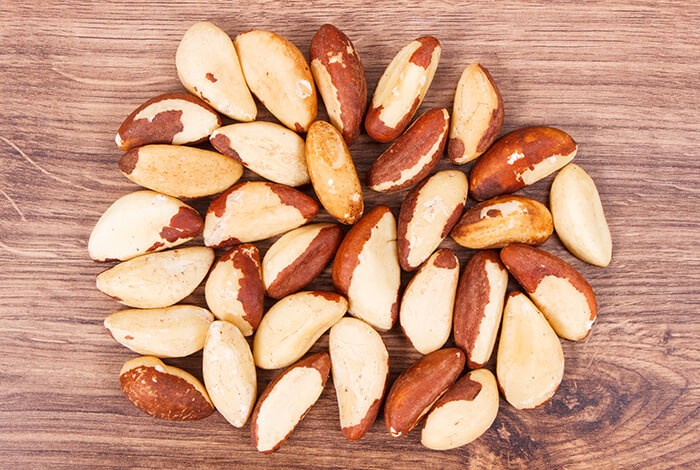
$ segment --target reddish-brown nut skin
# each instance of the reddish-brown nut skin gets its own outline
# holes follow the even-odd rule
[[[263,304],[265,291],[261,276],[260,258],[259,251],[255,245],[246,243],[238,245],[229,250],[220,257],[217,263],[231,262],[236,270],[242,273],[239,283],[237,299],[241,304],[245,313],[242,317],[252,328],[254,332],[259,325],[263,315]]]
[[[449,114],[445,108],[436,108],[428,111],[422,115],[387,149],[380,156],[369,169],[367,180],[368,186],[377,191],[398,191],[412,186],[422,180],[437,166],[444,151],[446,141],[449,130]],[[402,179],[402,171],[416,168],[415,174],[406,180]]]
[[[274,299],[279,299],[300,290],[319,275],[334,256],[343,236],[342,228],[335,225],[323,228],[307,247],[305,251],[283,270],[277,276],[267,289],[267,294]]]
[[[384,409],[384,415],[386,428],[395,438],[406,434],[414,428],[435,403],[457,379],[464,368],[465,362],[465,354],[457,348],[447,348],[430,353],[419,360],[400,375],[393,384],[386,398]]]
[[[170,220],[168,225],[163,227],[160,233],[161,238],[171,243],[184,238],[193,238],[200,234],[203,228],[203,220],[199,213],[195,210],[186,206],[182,206],[174,216]]]
[[[367,106],[367,87],[365,73],[359,56],[354,46],[348,37],[336,27],[330,24],[323,24],[312,38],[310,48],[310,58],[313,73],[313,63],[316,59],[327,72],[337,92],[336,98],[339,104],[341,125],[339,129],[348,146],[352,145],[360,135],[365,111]],[[328,98],[321,93],[325,103]],[[315,76],[316,82],[320,80]]]
[[[470,176],[470,195],[477,200],[485,200],[503,194],[512,193],[525,187],[528,183],[523,181],[522,174],[532,169],[541,164],[547,159],[554,156],[561,156],[561,166],[565,165],[571,158],[562,158],[576,153],[577,144],[567,133],[555,128],[543,126],[534,126],[515,130],[498,139],[476,162],[472,168]]]
[[[595,295],[590,285],[578,271],[559,257],[540,249],[528,245],[516,243],[507,246],[502,249],[500,255],[501,260],[508,270],[515,278],[525,291],[530,294],[536,291],[539,284],[545,276],[554,276],[567,280],[573,287],[584,295],[590,309],[591,314],[590,319],[595,319],[597,312],[597,305]]]
[[[128,150],[148,144],[171,144],[174,136],[183,130],[183,124],[181,120],[182,110],[171,110],[160,112],[151,120],[144,118],[136,120],[135,117],[144,109],[152,105],[165,100],[183,100],[201,107],[216,116],[219,125],[221,125],[221,119],[213,108],[203,101],[188,93],[180,92],[160,95],[147,101],[134,110],[123,122],[120,126],[117,133],[118,137],[121,141],[118,146],[122,150]],[[193,144],[206,140],[209,136],[205,136],[199,140],[188,143]]]
[[[303,367],[314,368],[318,370],[322,380],[322,387],[325,387],[331,367],[330,355],[326,352],[309,355],[303,358],[288,368],[269,383],[258,399],[251,416],[251,436],[253,445],[257,447],[258,431],[258,417],[261,406],[265,400],[280,380],[293,369]],[[298,424],[300,423],[311,408],[308,408],[286,436],[272,449],[263,453],[269,454],[276,451],[284,444]]]

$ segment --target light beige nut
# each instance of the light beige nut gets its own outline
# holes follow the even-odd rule
[[[431,256],[409,282],[403,295],[400,311],[400,323],[404,333],[416,350],[423,354],[428,354],[441,348],[449,338],[452,327],[452,318],[459,273],[459,261],[456,255],[449,249],[440,249]]]
[[[259,452],[268,453],[274,452],[281,447],[319,398],[325,386],[330,369],[331,363],[328,353],[317,353],[304,358],[286,370],[268,385],[258,400],[251,419],[251,435],[253,443]]]
[[[380,331],[390,330],[398,318],[398,293],[400,285],[400,269],[398,261],[396,243],[396,221],[390,209],[386,206],[377,206],[357,222],[346,235],[337,251],[332,270],[333,283],[337,290],[347,296],[349,301],[349,313],[358,318],[365,321]]]
[[[456,164],[463,164],[475,159],[486,151],[494,141],[503,127],[504,117],[504,107],[500,92],[493,79],[486,68],[478,63],[471,63],[464,69],[456,89],[448,148],[448,155],[451,161]]]
[[[474,254],[463,271],[458,284],[454,310],[454,340],[456,345],[466,353],[468,366],[473,369],[483,367],[489,360],[493,351],[501,321],[508,281],[508,273],[505,267],[500,262],[498,253],[493,250],[484,250]]]
[[[521,244],[512,244],[501,250],[500,257],[506,267],[527,293],[547,319],[556,333],[563,338],[574,341],[581,340],[587,336],[597,316],[597,307],[595,295],[591,287],[585,279],[575,268],[556,256],[542,250]]]
[[[171,307],[143,310],[135,309],[123,310],[109,315],[104,321],[104,326],[118,343],[139,354],[161,357],[184,357],[195,353],[203,348],[207,330],[214,319],[213,315],[205,309],[194,305],[176,305]]]
[[[434,251],[449,233],[461,215],[467,198],[468,190],[468,181],[463,172],[455,170],[447,170],[438,172],[426,179],[413,189],[406,197],[401,206],[398,222],[398,252],[401,268],[406,271],[412,271],[418,268]]]
[[[342,230],[336,224],[320,223],[307,225],[291,231],[279,238],[267,251],[262,262],[263,281],[267,295],[275,299],[279,299],[302,289],[321,273],[334,256],[343,236]]]
[[[533,126],[515,130],[498,139],[476,162],[472,168],[470,176],[470,195],[477,200],[486,200],[502,194],[512,193],[532,184],[560,169],[573,159],[577,150],[577,144],[568,134],[556,128],[541,126]]]
[[[380,142],[389,142],[397,138],[408,126],[412,118],[419,107],[432,81],[439,62],[441,50],[440,42],[432,36],[424,36],[413,41],[400,50],[385,70],[378,83],[365,119],[365,129],[371,138]]]
[[[322,121],[315,121],[311,126],[306,138],[306,161],[314,190],[320,201],[329,214],[342,223],[352,225],[362,216],[364,209],[364,203],[361,185],[350,153],[339,131],[329,123]]]
[[[245,425],[253,409],[257,396],[257,386],[256,371],[251,351],[248,343],[238,328],[232,324],[224,321],[215,321],[209,327],[204,346],[202,370],[205,385],[211,399],[216,408],[232,426],[239,428]]]
[[[467,209],[452,230],[450,235],[459,245],[473,249],[501,248],[511,243],[524,243],[532,245],[539,245],[545,242],[553,232],[552,216],[546,206],[533,199],[521,196],[508,195],[494,198],[471,207]]]
[[[465,356],[461,350],[454,348],[446,348],[431,353],[421,358],[398,377],[392,386],[387,396],[384,407],[384,415],[386,428],[393,437],[400,437],[410,432],[430,410],[435,403],[459,377],[465,365]]]
[[[130,360],[125,363],[120,372],[119,380],[121,388],[126,398],[142,411],[156,418],[175,421],[186,421],[202,419],[214,413],[214,407],[203,385],[192,375],[178,368],[166,365],[158,358],[151,356],[142,356]]]
[[[260,323],[263,313],[264,288],[261,277],[260,255],[258,249],[253,244],[242,244],[234,247],[226,252],[218,259],[210,273],[205,286],[205,297],[207,304],[212,312],[217,318],[234,324],[246,336],[251,336]]]
[[[449,114],[445,108],[436,108],[428,111],[422,115],[388,148],[383,152],[370,168],[367,175],[367,184],[373,191],[384,192],[396,191],[408,188],[416,184],[426,177],[437,165],[442,157],[449,128]]]
[[[508,402],[517,409],[530,409],[542,405],[554,395],[562,380],[564,369],[564,358],[562,348],[558,338],[543,315],[525,295],[515,291],[509,293],[504,311],[502,328],[497,356],[497,375],[500,388]]]
[[[361,133],[364,114],[367,104],[367,88],[364,70],[359,56],[354,46],[348,37],[336,27],[330,24],[323,24],[312,38],[310,48],[310,62],[311,70],[319,92],[323,99],[330,121],[342,134],[347,145],[352,145],[357,139]]]
[[[167,93],[153,98],[147,101],[134,110],[123,122],[119,128],[115,138],[115,143],[120,149],[125,151],[148,144],[170,144],[181,145],[197,143],[206,140],[213,130],[221,126],[221,121],[215,110],[199,99],[187,93]]]
[[[202,231],[202,218],[196,210],[176,198],[152,191],[144,190],[131,193],[120,198],[111,205],[100,218],[92,230],[88,243],[89,256],[96,261],[104,261],[127,260],[148,253],[163,250],[180,245],[192,239]]]
[[[569,251],[582,260],[593,265],[604,267],[610,263],[612,255],[612,240],[599,195],[595,184],[591,177],[578,165],[571,163],[563,168],[555,178],[550,191],[550,205],[557,234]]]
[[[220,152],[232,158],[260,176],[273,182],[295,187],[309,183],[310,179],[306,164],[304,141],[298,134],[278,124],[270,122],[259,121],[255,122],[234,124],[222,127],[213,132],[210,138],[211,144]]]
[[[192,25],[184,35],[178,47],[176,55],[176,66],[178,75],[184,87],[193,94],[198,96],[225,115],[238,121],[254,121],[257,114],[256,106],[245,80],[237,54],[230,37],[214,24],[207,22],[199,22]]]
[[[278,120],[291,129],[301,133],[306,132],[317,115],[317,97],[312,74],[304,56],[296,46],[278,34],[261,30],[252,30],[239,34],[233,41],[239,56],[244,76],[251,91]]]
[[[338,401],[341,429],[346,438],[352,441],[362,438],[375,422],[387,385],[389,370],[389,354],[381,337],[369,324],[354,318],[344,317],[331,328],[329,338],[329,349],[332,367],[333,381]]]
[[[214,252],[211,248],[201,247],[187,247],[141,256],[121,263],[100,273],[96,279],[96,285],[99,290],[122,304],[137,308],[161,308],[175,304],[191,294],[206,276],[214,260]]]
[[[441,397],[427,416],[422,431],[421,442],[425,447],[435,450],[447,450],[463,446],[473,441],[485,433],[492,425],[497,415],[499,407],[499,393],[496,380],[493,374],[487,369],[478,369],[470,372],[461,378]]]
[[[288,366],[306,354],[318,339],[346,313],[348,304],[345,298],[338,294],[330,292],[312,291],[305,291],[290,295],[282,299],[272,306],[264,316],[255,336],[253,346],[253,352],[256,365],[263,369],[275,369]]]
[[[300,226],[314,218],[318,211],[318,204],[310,197],[290,187],[274,183],[258,182],[244,182],[231,188],[216,198],[210,205],[206,215],[203,234],[205,245],[217,248],[224,247],[239,243],[259,241],[284,233]]]

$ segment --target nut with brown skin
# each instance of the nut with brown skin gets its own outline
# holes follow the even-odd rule
[[[207,304],[212,312],[218,319],[227,321],[235,325],[246,336],[251,336],[260,323],[263,313],[264,288],[261,277],[260,255],[258,250],[253,244],[242,244],[236,246],[225,253],[218,259],[210,273],[205,286],[205,296]]]
[[[148,100],[133,111],[123,122],[118,129],[115,139],[115,143],[120,149],[125,151],[148,144],[170,144],[183,145],[197,143],[203,141],[217,128],[221,125],[221,121],[215,110],[199,99],[187,93],[180,93],[163,94]]]
[[[427,416],[422,431],[421,442],[425,447],[435,450],[447,450],[466,445],[479,437],[489,429],[495,420],[499,407],[499,393],[496,380],[493,374],[487,369],[478,369],[470,372],[458,380],[438,401]]]
[[[330,121],[341,133],[348,146],[352,145],[360,135],[365,111],[367,106],[367,88],[364,70],[359,56],[354,46],[348,37],[336,27],[330,24],[323,24],[312,38],[310,48],[310,62],[311,70],[320,94],[323,99]]]
[[[331,366],[331,362],[328,353],[318,353],[306,357],[290,367],[272,381],[266,388],[258,400],[251,419],[251,435],[253,443],[259,452],[268,453],[274,452],[281,447],[319,398],[325,386]]]
[[[432,36],[424,36],[413,41],[400,50],[385,70],[378,83],[365,118],[365,129],[371,138],[379,142],[389,142],[400,136],[409,124],[412,118],[419,107],[432,81],[439,62],[441,49],[440,42]]]
[[[352,441],[362,438],[375,422],[387,385],[389,370],[389,354],[381,337],[369,324],[354,318],[344,317],[330,329],[329,348],[332,366],[333,380],[338,401],[341,429],[346,438]]]
[[[400,322],[403,332],[416,350],[423,354],[428,354],[441,348],[449,338],[452,327],[453,310],[459,274],[459,261],[456,255],[449,249],[440,249],[433,254],[423,265],[407,285],[403,295],[400,311]]]
[[[484,250],[474,254],[462,272],[457,290],[454,312],[454,340],[456,345],[466,353],[468,366],[473,369],[483,367],[489,360],[496,342],[497,334],[501,321],[508,280],[508,272],[501,263],[497,252],[493,250]]]
[[[388,206],[377,206],[358,221],[346,235],[338,249],[333,265],[332,275],[334,285],[338,291],[347,296],[349,301],[349,313],[366,322],[382,332],[391,329],[398,317],[398,293],[400,285],[400,271],[396,247],[396,221]]]
[[[264,178],[274,182],[294,187],[310,183],[304,152],[304,140],[296,133],[278,124],[270,122],[257,121],[255,122],[234,124],[222,127],[213,132],[210,138],[210,142],[216,149]]]
[[[476,205],[466,210],[459,221],[452,230],[450,235],[459,245],[473,249],[501,248],[511,243],[524,243],[532,245],[539,245],[545,242],[551,235],[553,231],[552,216],[546,206],[533,199],[521,196],[508,195],[494,198]]]
[[[515,130],[498,139],[477,161],[472,168],[470,176],[470,195],[478,200],[486,200],[502,194],[512,193],[536,182],[568,164],[576,156],[577,144],[568,134],[556,128],[541,126],[535,126]]]
[[[343,224],[353,224],[362,216],[364,209],[364,202],[361,185],[350,153],[339,131],[329,123],[322,121],[315,121],[311,126],[306,138],[306,161],[315,193],[328,213]]]
[[[426,177],[438,164],[443,153],[449,128],[449,114],[445,108],[437,108],[428,111],[419,117],[390,147],[385,150],[369,169],[367,177],[367,184],[373,191],[384,192],[396,191],[410,187],[416,184]]]
[[[406,197],[401,206],[398,222],[398,252],[401,268],[406,271],[412,271],[419,267],[433,252],[445,238],[459,218],[466,202],[468,190],[468,181],[463,172],[455,170],[446,170],[434,174],[415,187]]]
[[[455,95],[448,150],[448,155],[451,161],[456,164],[463,164],[475,159],[485,152],[492,144],[503,127],[504,117],[504,107],[500,92],[493,79],[486,68],[478,63],[471,63],[464,70],[459,81]]]
[[[119,379],[121,388],[126,398],[142,411],[156,418],[175,421],[186,421],[203,419],[210,415],[214,412],[214,407],[203,385],[192,375],[178,368],[166,365],[158,358],[151,356],[142,356],[127,361],[121,369]]]
[[[296,46],[278,34],[261,30],[251,30],[240,34],[235,38],[234,42],[246,81],[251,91],[282,124],[299,133],[306,132],[317,115],[317,97],[312,74],[304,56]]]
[[[88,250],[91,258],[96,261],[127,260],[151,252],[160,251],[183,244],[197,236],[202,230],[202,218],[196,210],[176,198],[152,191],[143,190],[131,193],[120,198],[111,205],[100,218],[92,230],[88,243]]]
[[[310,224],[291,231],[281,237],[269,248],[264,257],[262,263],[263,282],[268,296],[278,299],[302,289],[320,274],[333,257],[343,237],[343,233],[338,225],[323,223],[321,224]]]
[[[543,315],[525,295],[519,292],[513,291],[508,294],[504,311],[502,327],[497,356],[497,375],[500,388],[507,401],[517,409],[530,409],[540,406],[552,397],[560,385],[564,370],[564,358],[561,343]]]
[[[581,340],[587,336],[597,316],[597,307],[595,295],[591,287],[582,275],[570,265],[558,257],[545,251],[522,244],[512,244],[501,250],[500,257],[506,267],[527,293],[547,319],[556,333],[563,338],[574,341]]]
[[[465,365],[465,356],[461,350],[454,348],[446,348],[431,353],[421,358],[398,377],[392,386],[387,396],[384,407],[384,415],[386,428],[393,437],[400,437],[411,431],[430,410],[435,403],[458,378]]]
[[[217,248],[224,247],[239,243],[263,240],[299,227],[314,218],[318,211],[318,204],[310,197],[290,187],[274,183],[260,182],[245,182],[232,187],[212,201],[206,215],[203,234],[205,245]]]
[[[192,25],[184,35],[178,47],[176,55],[176,66],[179,78],[185,88],[191,93],[201,98],[225,115],[238,121],[254,121],[257,114],[256,106],[246,83],[237,54],[230,37],[214,24],[207,22],[199,22]]]

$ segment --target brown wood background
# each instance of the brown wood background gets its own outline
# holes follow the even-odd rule
[[[0,28],[0,467],[193,467],[228,466],[393,468],[517,467],[534,468],[656,468],[700,466],[700,250],[696,242],[700,231],[700,110],[700,17],[693,2],[470,2],[459,5],[444,1],[346,2],[132,2],[134,1],[4,1]],[[465,448],[441,453],[421,448],[418,432],[393,440],[379,421],[362,441],[350,444],[340,434],[334,392],[331,384],[287,444],[276,455],[258,455],[250,442],[249,428],[233,429],[218,414],[197,423],[163,423],[141,413],[122,397],[116,376],[123,362],[134,354],[114,342],[102,327],[103,318],[120,307],[94,289],[94,276],[105,267],[89,261],[85,243],[98,216],[118,197],[137,188],[118,173],[114,133],[124,117],[139,104],[158,93],[180,90],[173,59],[180,37],[193,21],[211,19],[232,35],[251,28],[267,28],[283,34],[306,52],[313,32],[326,21],[336,24],[351,37],[363,58],[370,90],[395,52],[412,38],[431,33],[443,41],[442,61],[422,109],[450,105],[462,67],[476,59],[488,67],[503,91],[507,131],[530,123],[563,127],[580,143],[576,161],[597,181],[613,236],[615,257],[607,270],[589,266],[569,255],[554,236],[545,246],[579,268],[596,290],[601,311],[591,337],[577,344],[564,341],[566,368],[563,384],[551,402],[536,410],[518,412],[503,402],[495,424],[482,438]],[[384,335],[392,357],[392,380],[419,356],[396,329]],[[362,177],[383,148],[364,137],[351,149]],[[403,196],[366,193],[368,207],[385,202],[397,209]],[[523,192],[545,202],[551,182],[550,178]],[[201,355],[171,362],[199,375]],[[328,270],[312,287],[330,288]],[[261,390],[273,374],[260,373]],[[203,304],[201,288],[189,301]],[[463,264],[471,253],[458,250]]]

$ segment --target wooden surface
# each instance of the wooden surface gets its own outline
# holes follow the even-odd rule
[[[700,346],[700,250],[696,242],[700,231],[700,98],[700,18],[693,2],[576,2],[571,4],[471,2],[459,6],[439,1],[368,2],[354,6],[343,2],[133,2],[5,1],[0,22],[0,467],[208,467],[213,466],[409,468],[659,468],[700,466]],[[615,257],[607,270],[589,266],[567,254],[555,236],[544,246],[579,268],[596,290],[601,313],[590,337],[580,343],[564,342],[566,377],[551,402],[534,411],[517,411],[503,402],[494,426],[479,441],[461,449],[440,453],[421,448],[418,431],[402,439],[391,439],[380,420],[359,443],[346,442],[339,430],[335,397],[331,384],[289,441],[276,455],[260,456],[250,443],[249,428],[233,429],[219,414],[195,423],[163,423],[141,413],[122,396],[116,379],[123,361],[135,355],[112,341],[101,324],[105,316],[121,307],[94,289],[94,276],[106,267],[89,261],[85,243],[97,218],[116,198],[137,188],[118,173],[114,134],[122,119],[143,101],[159,93],[180,90],[173,61],[179,38],[193,21],[211,19],[232,35],[251,28],[268,28],[286,36],[306,52],[313,32],[326,21],[336,24],[351,37],[364,60],[370,91],[396,50],[415,37],[432,33],[443,42],[442,62],[422,108],[450,105],[462,67],[474,59],[486,65],[500,86],[506,108],[505,131],[533,123],[563,127],[580,144],[576,161],[597,181],[613,236]],[[384,335],[392,357],[392,380],[419,356],[396,329]],[[352,149],[361,177],[383,148],[364,137]],[[403,196],[366,193],[368,207],[385,202],[397,209]],[[522,192],[546,202],[550,178]],[[199,375],[201,354],[171,362]],[[330,288],[328,269],[312,287]],[[260,390],[274,374],[260,373]],[[189,301],[203,304],[201,288]],[[458,250],[463,264],[471,253]],[[315,349],[326,347],[325,337]]]

